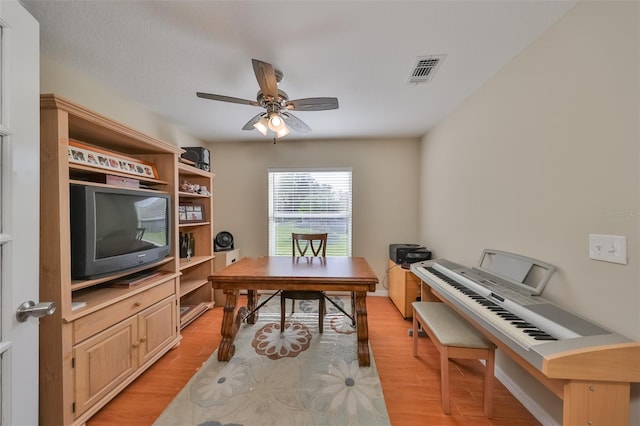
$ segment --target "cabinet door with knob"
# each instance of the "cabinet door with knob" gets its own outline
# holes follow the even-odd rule
[[[170,314],[176,305],[175,298],[171,297],[145,310],[138,315],[138,360],[141,365],[150,360],[167,344],[175,338],[177,328],[175,323],[176,317]]]
[[[76,417],[93,405],[125,380],[131,380],[131,374],[146,363],[152,362],[161,354],[164,347],[177,337],[176,316],[170,314],[176,305],[176,296],[171,296],[127,319],[76,345],[72,362],[75,372],[76,401],[73,408]]]
[[[79,415],[107,394],[128,377],[137,369],[138,363],[137,355],[138,323],[137,316],[129,318],[77,345],[74,349],[74,356],[71,362],[75,370],[75,382],[76,398],[73,409],[75,416]]]

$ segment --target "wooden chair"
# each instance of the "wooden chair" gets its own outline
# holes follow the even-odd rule
[[[326,257],[327,233],[309,234],[292,233],[292,255],[295,257]],[[292,300],[292,308],[291,313],[294,313],[295,300],[319,300],[319,332],[323,334],[323,320],[326,312],[325,295],[323,291],[310,291],[284,290],[280,292],[281,302],[281,331],[284,331],[285,319],[285,307],[286,299]]]

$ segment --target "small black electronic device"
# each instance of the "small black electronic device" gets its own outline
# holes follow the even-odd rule
[[[395,264],[413,263],[431,259],[431,251],[424,247],[417,244],[390,244],[389,249],[389,257]]]
[[[181,156],[181,157],[194,163],[196,167],[206,171],[211,171],[211,161],[210,152],[208,149],[201,147],[181,147],[186,151]]]
[[[220,231],[214,239],[214,251],[226,251],[234,249],[234,240],[232,234],[226,231]]]
[[[389,247],[389,258],[395,263],[403,263],[397,261],[397,260],[398,249],[417,248],[421,246],[418,244],[398,243],[394,243],[396,244],[390,244]]]
[[[402,263],[409,263],[409,264],[422,261],[429,260],[431,259],[431,251],[424,247],[420,247],[420,248],[409,250],[404,254],[404,258]]]

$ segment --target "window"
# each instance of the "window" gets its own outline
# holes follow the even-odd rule
[[[268,173],[269,195],[269,255],[291,256],[292,250],[291,233],[328,233],[327,256],[351,256],[352,238],[352,169],[270,169]]]

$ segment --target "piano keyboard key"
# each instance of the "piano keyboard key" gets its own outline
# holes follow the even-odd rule
[[[437,270],[432,267],[424,267],[425,273],[436,282],[440,283],[443,290],[487,321],[496,328],[504,333],[521,346],[527,349],[536,344],[546,341],[557,339],[548,333],[533,325],[496,303],[479,294],[465,285],[460,283]]]

